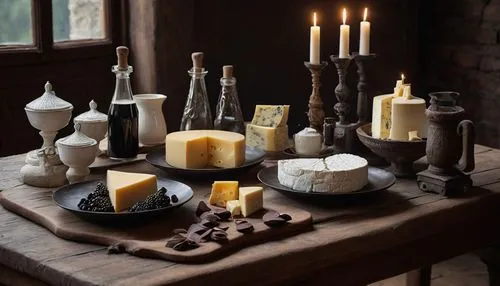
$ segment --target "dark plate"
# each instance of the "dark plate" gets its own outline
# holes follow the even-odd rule
[[[149,152],[146,157],[146,161],[156,167],[171,173],[182,175],[194,175],[217,174],[221,174],[230,173],[236,171],[244,170],[261,163],[264,159],[265,155],[265,152],[261,150],[253,148],[247,146],[245,152],[245,160],[244,164],[238,167],[234,168],[220,168],[212,167],[200,169],[188,169],[178,168],[173,166],[169,164],[165,161],[165,152],[164,148],[156,149]]]
[[[277,165],[260,170],[258,174],[258,178],[262,183],[287,195],[300,196],[298,197],[321,198],[328,198],[351,197],[372,193],[384,190],[392,186],[396,181],[395,176],[391,173],[382,169],[371,167],[368,168],[368,184],[362,189],[356,192],[342,193],[332,193],[306,192],[294,190],[281,184],[278,180],[277,174],[278,170]]]
[[[97,180],[66,185],[53,193],[53,200],[61,207],[77,215],[86,220],[97,222],[118,222],[141,221],[162,215],[171,211],[179,207],[189,201],[193,196],[193,192],[190,187],[177,181],[158,177],[157,182],[158,188],[164,187],[167,188],[167,194],[171,196],[174,194],[178,197],[179,201],[168,207],[153,210],[134,212],[129,212],[125,211],[116,213],[112,212],[96,212],[80,210],[77,205],[84,196],[86,198],[89,193],[94,191],[99,181]]]
[[[335,154],[336,153],[333,147],[334,146],[331,147],[323,148],[320,152],[319,154],[311,155],[309,155],[297,154],[294,147],[289,148],[284,150],[283,153],[289,156],[295,157],[298,158],[324,158]]]

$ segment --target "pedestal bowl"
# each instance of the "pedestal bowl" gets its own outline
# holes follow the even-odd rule
[[[373,138],[371,132],[371,122],[360,127],[356,130],[358,137],[362,143],[374,153],[385,159],[391,163],[390,171],[397,177],[404,178],[412,178],[416,176],[416,174],[413,168],[413,162],[426,155],[426,141],[425,139],[413,141],[399,141]]]

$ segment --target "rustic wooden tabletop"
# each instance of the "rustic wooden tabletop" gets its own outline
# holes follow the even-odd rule
[[[360,206],[340,207],[319,207],[300,202],[293,202],[274,191],[269,191],[274,197],[308,210],[317,218],[327,213],[335,219],[315,219],[314,230],[281,240],[248,247],[214,262],[199,264],[182,264],[165,261],[139,258],[126,254],[108,255],[104,246],[79,243],[60,239],[44,228],[8,211],[0,206],[0,285],[38,285],[53,284],[76,285],[211,285],[218,282],[224,285],[252,285],[257,281],[261,285],[275,284],[298,285],[362,285],[431,264],[490,244],[500,239],[500,232],[497,226],[500,209],[500,150],[476,145],[476,169],[472,172],[475,188],[461,197],[448,199],[437,195],[420,192],[413,180],[400,180],[387,192],[386,196],[400,199]],[[19,170],[23,164],[24,154],[0,158],[0,190],[29,192],[30,188],[19,182]],[[155,170],[144,162],[128,165],[125,169]],[[209,181],[193,183],[208,192]],[[103,176],[98,172],[93,176]]]

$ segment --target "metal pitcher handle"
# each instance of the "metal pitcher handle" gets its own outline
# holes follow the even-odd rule
[[[461,171],[465,172],[469,172],[475,169],[475,164],[474,152],[475,132],[475,127],[471,120],[464,120],[459,123],[457,128],[457,132],[462,138],[462,155],[458,166]]]

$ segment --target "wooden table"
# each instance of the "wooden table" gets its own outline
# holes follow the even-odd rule
[[[189,265],[134,257],[127,254],[108,255],[105,247],[62,240],[43,228],[0,207],[0,284],[11,285],[38,285],[53,284],[76,285],[213,285],[216,281],[229,285],[275,284],[292,285],[362,285],[429,265],[463,253],[489,245],[500,239],[498,220],[500,213],[500,151],[482,146],[476,146],[477,167],[472,176],[476,187],[469,193],[459,198],[447,199],[437,195],[419,192],[415,182],[402,180],[390,189],[389,194],[406,198],[402,203],[369,205],[363,212],[352,212],[348,209],[324,211],[340,211],[339,216],[332,220],[317,222],[313,231],[304,233],[282,240],[249,247],[214,262],[198,265]],[[19,170],[23,163],[24,155],[0,158],[0,190],[18,188],[29,192],[29,188],[19,183]],[[147,163],[141,162],[135,167],[142,168]]]

